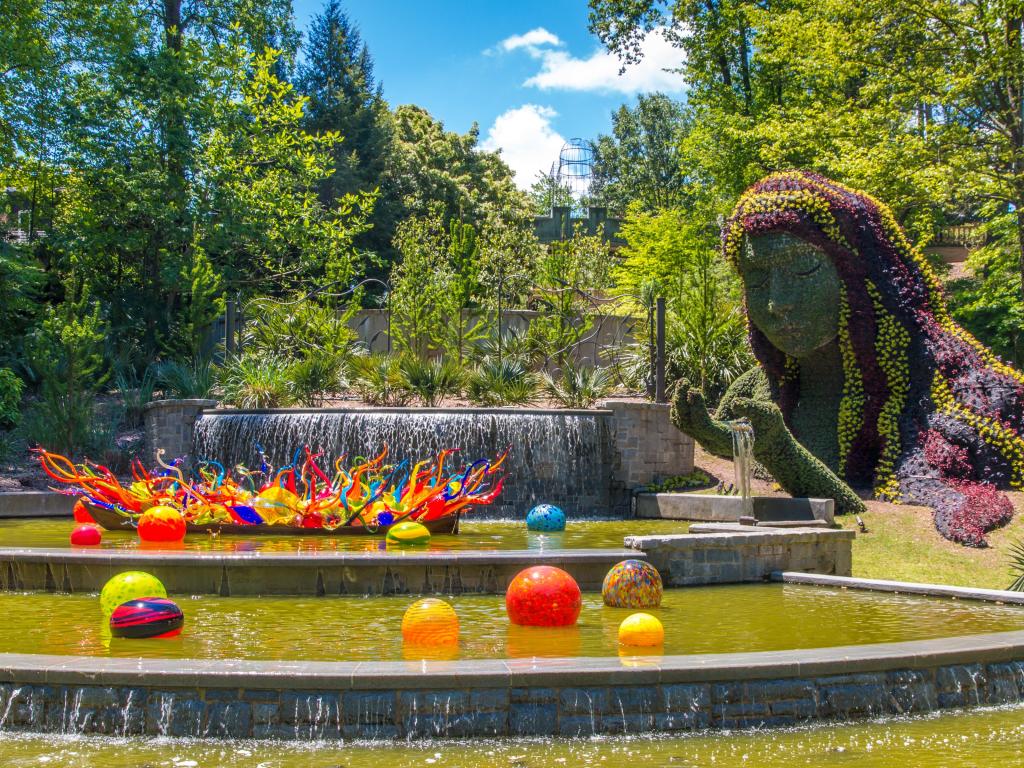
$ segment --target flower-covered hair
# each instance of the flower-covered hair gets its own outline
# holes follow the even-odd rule
[[[874,485],[877,495],[896,500],[905,494],[910,470],[936,469],[947,480],[1024,486],[1024,376],[1002,361],[950,318],[941,284],[921,253],[910,244],[888,207],[869,196],[810,172],[773,173],[749,189],[741,198],[722,232],[724,254],[737,266],[746,235],[787,233],[819,247],[832,261],[842,282],[838,341],[843,361],[843,386],[838,425],[840,473],[855,486]],[[799,397],[798,363],[773,345],[761,331],[750,324],[750,340],[784,415],[789,418]],[[908,460],[908,454],[922,454],[927,436],[938,428],[952,449],[969,450],[981,458],[954,471]]]

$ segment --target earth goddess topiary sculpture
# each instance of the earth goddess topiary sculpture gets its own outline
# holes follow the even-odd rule
[[[870,488],[876,497],[933,507],[937,529],[946,537],[970,546],[985,546],[984,533],[1009,521],[1014,508],[998,488],[1024,486],[1024,375],[1004,363],[950,318],[939,282],[920,253],[912,247],[887,207],[870,197],[812,173],[792,172],[771,175],[745,192],[723,231],[723,249],[743,280],[751,344],[760,366],[735,381],[712,418],[699,393],[680,381],[672,405],[675,423],[714,453],[729,455],[729,431],[723,420],[746,416],[755,425],[754,455],[791,494],[833,496],[840,512],[858,511],[863,505],[849,487]]]

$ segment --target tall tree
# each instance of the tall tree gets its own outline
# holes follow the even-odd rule
[[[379,187],[387,165],[391,142],[388,107],[383,97],[380,84],[375,82],[372,57],[358,30],[337,0],[330,0],[312,22],[298,78],[299,89],[308,99],[304,125],[311,133],[336,132],[344,138],[333,149],[334,171],[323,186],[324,201],[328,203],[346,194],[373,191]],[[373,227],[358,238],[357,245],[380,254],[389,252],[396,222],[398,201],[389,188],[381,189],[370,223]]]
[[[624,212],[630,203],[636,201],[646,210],[678,206],[684,201],[686,186],[680,143],[687,128],[683,108],[662,93],[640,95],[636,107],[621,106],[612,117],[612,136],[600,135],[595,143],[594,173],[596,185],[606,205],[619,213]]]

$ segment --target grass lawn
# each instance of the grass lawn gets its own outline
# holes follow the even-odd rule
[[[860,577],[936,583],[998,589],[1005,589],[1012,580],[1008,567],[1008,549],[1014,542],[1024,539],[1024,493],[1009,493],[1016,509],[1016,515],[1009,525],[988,535],[989,547],[985,549],[971,549],[945,540],[935,530],[929,509],[878,502],[867,502],[868,510],[862,517],[868,529],[868,534],[858,534],[853,546],[853,575]],[[857,530],[856,520],[852,516],[836,517],[842,527]]]

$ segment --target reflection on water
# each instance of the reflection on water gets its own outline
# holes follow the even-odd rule
[[[565,532],[541,533],[528,531],[523,521],[486,521],[469,519],[460,522],[460,533],[456,535],[434,535],[427,550],[438,551],[533,549],[542,551],[563,548],[622,547],[624,536],[635,535],[685,533],[689,524],[676,521],[642,520],[605,520],[571,521]],[[383,536],[258,536],[244,537],[232,535],[188,534],[182,548],[193,551],[310,553],[321,552],[385,552]],[[69,536],[76,524],[69,519],[0,520],[0,547],[69,547]],[[109,549],[168,549],[167,543],[145,544],[131,531],[104,531],[101,547]]]
[[[152,658],[218,658],[344,660],[397,660],[424,656],[413,649],[402,649],[401,616],[417,597],[221,597],[173,595],[186,615],[184,633],[174,638],[151,640],[110,639],[95,596],[80,594],[0,593],[0,651]],[[666,590],[661,608],[649,609],[665,626],[664,654],[760,651],[910,640],[1024,628],[1024,608],[902,595],[826,589],[802,585],[756,584]],[[458,612],[460,627],[459,659],[473,659],[619,655],[617,632],[619,623],[634,611],[604,607],[599,594],[585,593],[578,626],[567,628],[517,627],[507,620],[503,595],[464,595],[448,598]]]
[[[745,768],[790,768],[797,765],[819,768],[891,768],[985,768],[1020,765],[1024,747],[1024,707],[1012,707],[928,716],[778,730],[697,734],[679,737],[618,737],[579,739],[520,739],[418,742],[411,744],[301,742],[295,743],[207,740],[127,739],[0,734],[0,753],[4,766],[60,766],[64,768],[138,768],[342,768],[408,768],[430,766],[537,768],[559,767],[702,768],[706,766],[741,766]]]

